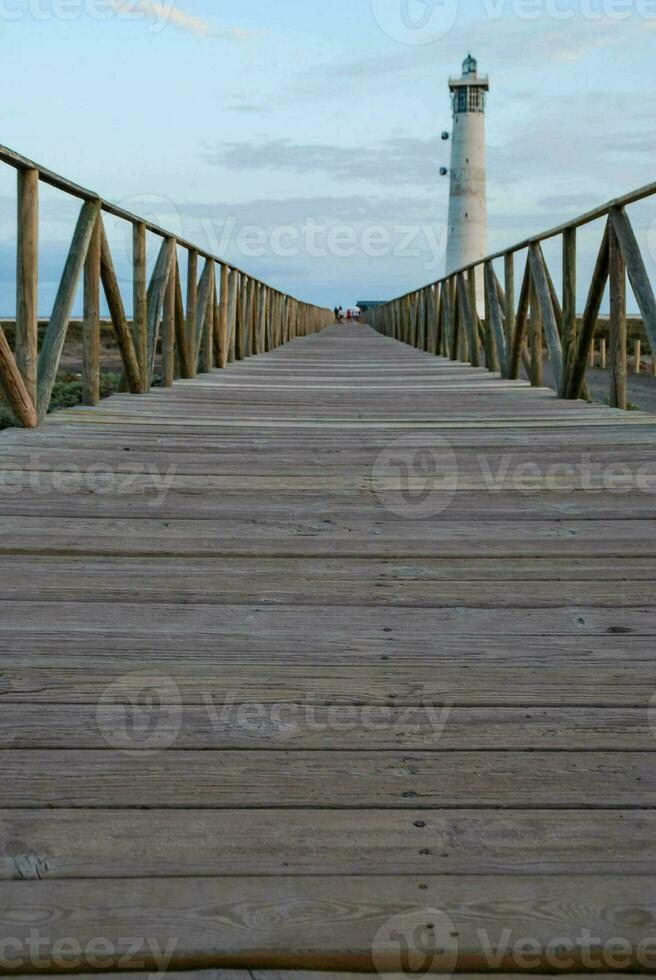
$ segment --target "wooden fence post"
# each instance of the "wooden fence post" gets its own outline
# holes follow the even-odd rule
[[[38,425],[39,419],[31,398],[27,390],[22,376],[18,368],[2,327],[0,327],[0,386],[12,411],[20,425],[27,428],[33,428]]]
[[[100,210],[101,204],[100,200],[86,201],[81,209],[50,320],[38,360],[38,414],[42,420],[49,410],[52,393],[60,363],[77,288],[91,238]]]
[[[83,351],[82,384],[82,399],[84,404],[92,406],[97,405],[100,399],[100,293],[101,271],[101,220],[98,216],[92,233],[84,266],[84,272]]]
[[[218,315],[217,366],[221,369],[225,369],[228,361],[228,317],[229,295],[229,267],[223,263],[221,266],[219,308]]]
[[[17,366],[22,375],[27,393],[36,407],[37,396],[38,326],[38,247],[39,225],[39,172],[35,169],[19,169],[17,175],[18,210],[17,245],[17,290],[15,356]]]
[[[562,337],[565,377],[569,377],[572,361],[577,344],[577,315],[576,311],[577,291],[577,232],[575,228],[565,230],[563,235],[562,245],[563,281],[562,324]]]
[[[197,354],[197,346],[196,329],[198,294],[198,251],[190,248],[187,255],[187,279],[186,302],[186,330],[192,355],[192,364],[193,376],[196,376],[198,363]]]
[[[174,269],[177,265],[177,253],[174,267],[169,274],[164,294],[161,342],[161,370],[163,387],[171,387],[174,381],[175,369],[175,314],[176,292],[176,277]],[[173,249],[177,249],[177,243],[173,240]]]
[[[133,225],[133,341],[141,375],[141,391],[146,392],[150,389],[151,383],[150,373],[148,368],[147,325],[147,269],[146,224],[138,222]]]
[[[626,410],[627,406],[627,333],[626,310],[626,267],[614,226],[611,221],[609,232],[610,317],[610,365],[611,369],[610,390],[610,406]]]

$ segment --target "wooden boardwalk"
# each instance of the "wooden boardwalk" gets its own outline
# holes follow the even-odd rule
[[[557,400],[556,394],[413,350],[364,328],[335,327],[272,352],[145,396],[116,396],[97,407],[60,412],[35,432],[13,430],[0,435],[0,643],[0,938],[14,937],[21,973],[89,968],[89,943],[107,941],[104,969],[155,968],[159,949],[172,969],[400,971],[404,935],[412,953],[418,921],[455,945],[453,966],[460,972],[634,970],[640,942],[656,939],[656,565],[656,417]],[[585,954],[619,938],[629,947],[626,965],[615,947],[593,965]],[[20,955],[34,931],[42,941],[39,961]],[[70,939],[86,950],[80,961],[56,945]],[[533,965],[513,945],[533,941]],[[428,968],[447,969],[438,955]]]

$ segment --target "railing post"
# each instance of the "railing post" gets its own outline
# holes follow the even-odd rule
[[[101,269],[101,219],[99,215],[92,233],[84,266],[84,277],[83,350],[82,385],[82,399],[84,404],[92,406],[97,405],[100,399],[100,291]]]
[[[229,290],[228,294],[229,298],[228,311],[228,362],[233,363],[235,359],[236,331],[237,327],[237,305],[239,281],[239,274],[236,269],[231,269],[229,279]]]
[[[610,286],[610,360],[611,373],[610,386],[610,406],[626,410],[627,406],[627,333],[626,310],[626,267],[612,220],[609,229],[609,264]]]
[[[484,289],[485,311],[485,353],[487,371],[496,372],[500,369],[497,357],[497,351],[492,320],[493,314],[490,300],[491,296],[488,289]],[[485,265],[483,271],[485,277]]]
[[[228,266],[221,263],[220,284],[220,292],[218,312],[218,337],[217,366],[221,369],[225,369],[228,361],[228,317],[229,295],[229,271]]]
[[[74,301],[93,232],[97,222],[101,207],[100,199],[85,202],[81,209],[49,322],[38,360],[37,410],[41,420],[47,415],[64,347]]]
[[[187,280],[186,303],[186,328],[188,340],[192,353],[193,375],[196,376],[198,363],[197,350],[196,325],[198,290],[198,252],[194,249],[189,249],[187,256]]]
[[[577,345],[577,318],[576,311],[577,289],[576,277],[577,267],[577,234],[576,229],[572,228],[566,230],[563,235],[562,245],[563,251],[563,303],[562,328],[565,376],[569,377],[573,355]]]
[[[515,270],[514,253],[510,252],[504,256],[504,287],[505,295],[504,318],[504,329],[506,341],[506,345],[507,357],[509,358],[513,340],[515,327]],[[505,373],[507,378],[509,365],[507,364],[507,368]]]
[[[530,280],[530,382],[535,387],[541,387],[543,383],[543,339],[542,320],[536,287],[531,274]],[[530,254],[529,256],[529,268],[530,266]]]
[[[138,222],[133,225],[133,337],[135,350],[141,374],[141,390],[145,393],[149,391],[151,384],[150,374],[148,367],[147,321],[147,268],[146,245],[146,227],[144,223]]]
[[[176,276],[175,269],[177,265],[177,256],[173,267],[169,274],[164,295],[161,340],[161,370],[163,387],[171,387],[174,381],[175,367],[175,313],[176,291]],[[177,248],[177,243],[173,240],[173,249]]]
[[[15,345],[16,363],[21,374],[28,394],[35,406],[37,399],[38,323],[38,246],[39,224],[39,174],[37,169],[20,169],[17,174],[18,192],[16,336]]]

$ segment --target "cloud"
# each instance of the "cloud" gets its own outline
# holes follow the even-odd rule
[[[338,195],[323,195],[307,197],[261,198],[239,203],[195,202],[181,202],[177,208],[184,219],[194,222],[235,220],[241,225],[257,225],[266,229],[289,225],[298,225],[308,220],[326,223],[348,223],[359,225],[404,223],[421,223],[432,220],[439,221],[445,217],[443,207],[446,197],[437,194],[427,197],[425,193],[417,195],[360,195],[356,194]]]
[[[367,181],[378,185],[419,184],[423,186],[436,182],[441,153],[436,139],[425,140],[407,137],[398,137],[383,141],[376,145],[346,147],[334,144],[302,143],[287,139],[235,142],[224,144],[203,154],[205,160],[214,165],[237,171],[275,171],[297,174],[320,173],[338,182],[353,181]]]
[[[259,104],[245,101],[238,101],[225,106],[225,111],[237,113],[254,114],[263,114],[270,111],[267,107]]]
[[[252,33],[240,28],[220,28],[211,22],[178,9],[176,5],[176,0],[130,0],[108,0],[109,5],[119,14],[123,17],[131,17],[139,19],[149,18],[154,25],[160,30],[169,25],[173,25],[181,30],[202,38],[215,37],[230,40],[245,40],[253,36]]]
[[[626,19],[609,15],[593,19],[581,12],[565,19],[550,16],[550,3],[537,3],[537,19],[513,14],[513,3],[499,4],[486,0],[480,6],[484,15],[471,18],[461,17],[448,33],[434,42],[423,45],[396,45],[375,55],[365,55],[352,60],[343,60],[337,65],[332,61],[313,64],[312,68],[299,74],[286,91],[287,101],[300,103],[326,99],[343,100],[345,90],[351,91],[355,81],[388,79],[394,75],[447,76],[459,68],[464,53],[471,49],[478,54],[483,67],[495,72],[507,73],[507,66],[535,69],[553,67],[562,72],[563,66],[580,62],[602,49],[616,47],[626,48],[641,42],[649,44],[656,29],[656,16],[641,16],[636,10]]]

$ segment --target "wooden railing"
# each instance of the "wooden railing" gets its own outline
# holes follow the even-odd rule
[[[436,282],[387,303],[369,315],[373,326],[384,334],[428,352],[499,371],[507,379],[518,379],[522,362],[533,386],[543,385],[543,354],[546,347],[556,389],[560,398],[577,399],[587,396],[586,372],[594,352],[595,333],[606,288],[610,281],[609,359],[610,375],[609,403],[614,407],[627,408],[627,272],[653,357],[656,353],[656,301],[640,248],[625,208],[656,194],[656,182],[587,213],[577,219],[473,263]],[[577,229],[603,218],[607,219],[582,318],[577,318]],[[558,237],[562,239],[562,293],[559,297],[543,254],[542,243]],[[515,302],[515,256],[526,251],[524,272],[517,306]],[[481,280],[484,287],[484,317],[478,316],[477,293]],[[503,286],[494,268],[494,260],[504,260],[504,282]]]
[[[17,293],[15,348],[13,352],[0,326],[0,387],[18,425],[36,427],[49,410],[80,278],[84,284],[82,400],[94,406],[100,398],[100,289],[102,284],[123,363],[126,390],[139,395],[150,391],[158,355],[163,386],[171,386],[176,376],[188,378],[252,355],[268,351],[297,337],[316,332],[332,322],[333,313],[287,296],[217,257],[48,170],[1,146],[0,160],[18,171]],[[38,257],[40,181],[83,201],[52,312],[39,350],[38,332]],[[107,213],[131,223],[133,237],[132,276],[133,318],[128,321],[102,216]],[[149,231],[163,240],[150,282],[147,277],[147,235]],[[187,290],[183,302],[178,248],[187,252]],[[199,262],[204,264],[199,279]]]

